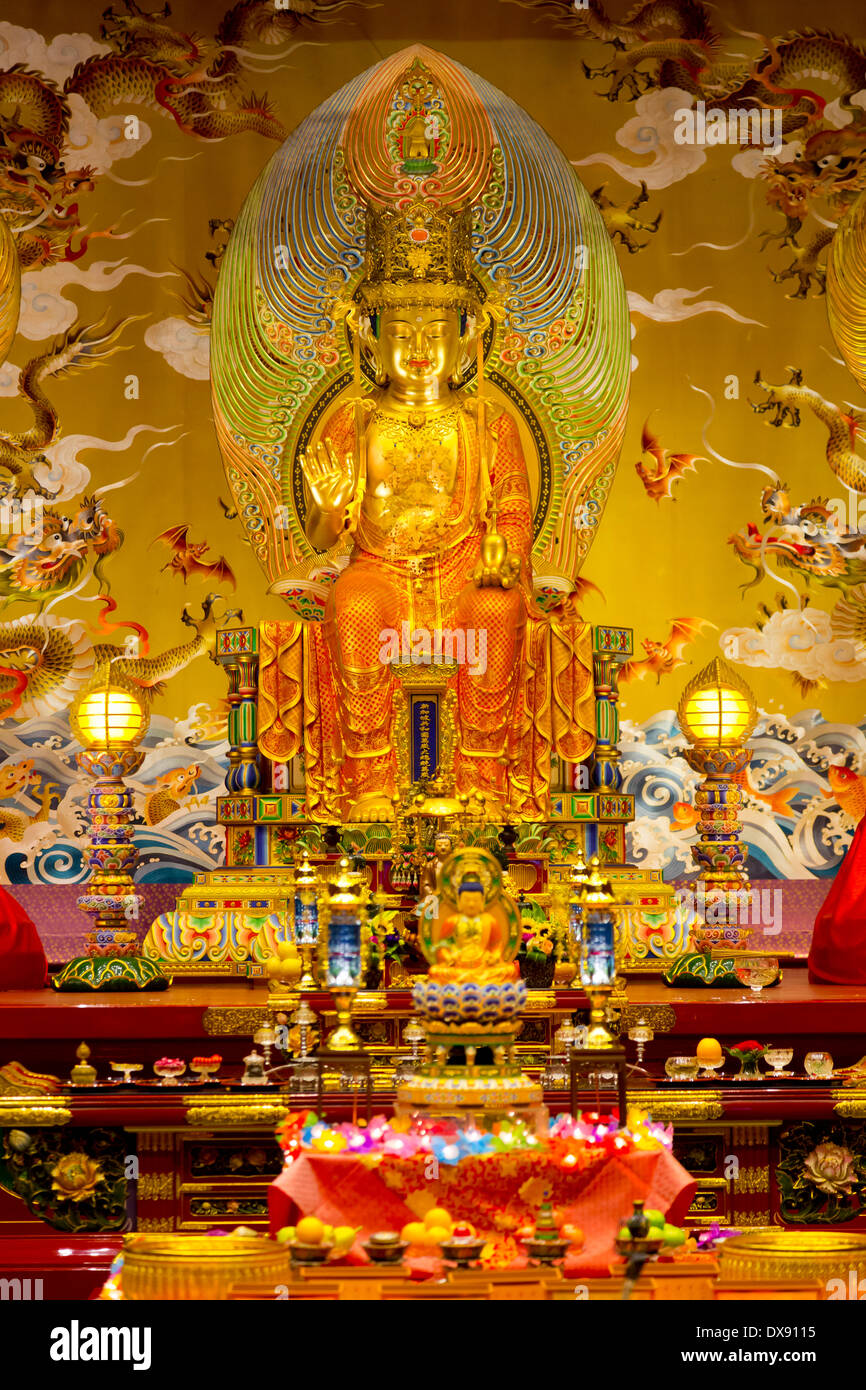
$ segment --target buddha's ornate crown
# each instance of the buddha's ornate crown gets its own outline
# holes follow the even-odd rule
[[[358,288],[356,298],[365,309],[373,311],[404,305],[433,304],[472,309],[480,307],[482,291],[471,275],[473,261],[471,247],[472,212],[469,206],[458,209],[435,208],[420,200],[404,211],[391,207],[383,209],[367,208],[365,276]]]

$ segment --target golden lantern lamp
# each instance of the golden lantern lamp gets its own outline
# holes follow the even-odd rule
[[[121,686],[108,683],[104,687],[90,691],[79,703],[70,720],[73,731],[86,748],[94,750],[110,750],[134,747],[144,734],[148,722],[143,705],[132,692]]]
[[[366,964],[367,949],[365,928],[367,919],[363,875],[352,869],[348,857],[339,860],[337,875],[326,883],[326,895],[323,905],[323,933],[325,940],[325,981],[333,996],[337,1017],[337,1025],[326,1038],[326,1047],[333,1052],[359,1052],[364,1050],[363,1042],[354,1031],[352,1024],[353,1001],[361,985]]]
[[[301,973],[297,987],[301,992],[318,989],[317,970],[313,963],[319,940],[319,922],[318,899],[321,885],[316,868],[310,860],[308,850],[304,849],[299,863],[295,864],[293,872],[294,916],[293,931],[294,941],[301,958]]]
[[[749,738],[757,723],[757,711],[753,695],[747,684],[731,666],[720,658],[715,659],[688,683],[681,697],[677,710],[677,718],[682,732],[693,745],[705,748],[722,748],[739,747]]]
[[[70,714],[70,728],[82,746],[75,758],[80,769],[92,777],[86,807],[91,824],[89,844],[83,856],[90,873],[84,891],[78,899],[78,908],[94,919],[93,929],[85,935],[85,954],[71,961],[54,983],[59,990],[79,990],[142,988],[165,988],[168,982],[154,962],[144,960],[139,953],[138,935],[134,928],[143,899],[133,883],[138,853],[134,842],[134,800],[123,779],[138,771],[146,755],[136,747],[147,730],[148,719],[144,702],[131,690],[108,679],[104,685],[87,691]]]

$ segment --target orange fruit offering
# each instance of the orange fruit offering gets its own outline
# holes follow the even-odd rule
[[[401,1239],[408,1241],[412,1244],[425,1244],[428,1229],[423,1222],[411,1222],[406,1224],[401,1232]]]
[[[578,1227],[569,1223],[565,1223],[561,1228],[561,1232],[562,1237],[570,1241],[571,1246],[582,1247],[585,1241],[584,1232]]]
[[[450,1231],[452,1224],[452,1220],[448,1212],[444,1208],[434,1207],[427,1211],[424,1218],[424,1223],[428,1228],[435,1227],[443,1227]]]
[[[325,1235],[325,1225],[317,1217],[304,1217],[296,1225],[296,1239],[303,1244],[317,1245],[321,1244]]]
[[[433,1246],[437,1246],[450,1239],[451,1235],[451,1231],[450,1227],[440,1226],[430,1226],[426,1228],[426,1238],[425,1243]]]
[[[473,1224],[466,1221],[455,1223],[452,1229],[452,1236],[457,1239],[473,1239],[476,1235],[476,1230]]]

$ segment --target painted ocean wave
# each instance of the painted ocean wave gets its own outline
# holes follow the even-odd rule
[[[859,725],[824,722],[818,710],[806,709],[791,716],[763,713],[750,743],[752,755],[742,792],[741,837],[748,849],[750,870],[755,877],[816,878],[833,876],[850,842],[856,822],[850,810],[838,805],[826,774],[831,764],[847,764],[855,773],[866,775],[866,721]],[[625,831],[630,862],[663,869],[667,879],[693,871],[690,848],[696,839],[692,807],[699,778],[681,756],[687,744],[677,725],[674,710],[664,710],[642,723],[622,721],[620,742],[623,791],[635,796],[635,822]]]
[[[85,805],[92,779],[79,769],[74,758],[80,746],[71,732],[65,712],[49,717],[39,717],[17,725],[6,722],[0,728],[0,843],[2,855],[0,881],[9,884],[77,884],[87,880],[87,868],[83,858],[89,826]],[[155,715],[140,746],[146,755],[140,770],[126,781],[134,794],[136,841],[139,854],[136,882],[190,882],[194,873],[217,867],[224,859],[224,831],[216,822],[216,797],[223,793],[229,746],[224,739],[194,740],[195,706],[181,721]]]

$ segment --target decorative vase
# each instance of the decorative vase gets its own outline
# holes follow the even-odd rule
[[[528,955],[518,956],[519,965],[521,976],[530,989],[547,989],[552,987],[556,968],[556,961],[554,955],[552,954],[540,960],[531,959]]]
[[[739,1057],[740,1063],[740,1071],[731,1079],[736,1080],[762,1079],[764,1074],[759,1067],[759,1059],[763,1053],[752,1052],[740,1054],[730,1054]]]

